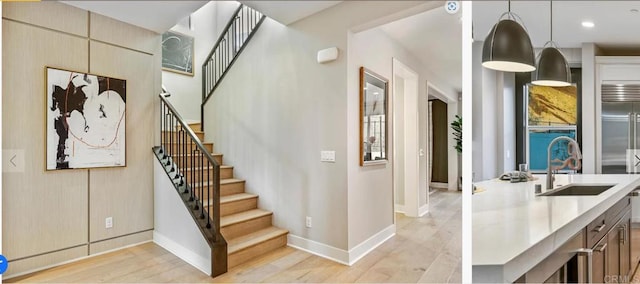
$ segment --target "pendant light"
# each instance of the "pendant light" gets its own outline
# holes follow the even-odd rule
[[[508,12],[502,14],[498,22],[493,27],[484,41],[482,57],[482,65],[487,68],[500,71],[511,72],[530,72],[535,70],[535,56],[531,41],[528,34],[521,24],[515,21],[516,18],[522,22],[521,18],[510,10],[510,0],[508,3]],[[507,18],[503,19],[506,14]]]
[[[557,46],[553,40],[553,14],[552,1],[550,1],[550,40],[543,47],[543,49],[538,56],[537,61],[537,70],[534,72],[532,84],[536,85],[556,87],[565,87],[571,85],[571,73],[570,68],[566,59],[558,49]]]

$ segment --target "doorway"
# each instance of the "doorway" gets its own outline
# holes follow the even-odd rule
[[[430,194],[437,190],[448,190],[448,137],[447,104],[441,100],[433,96],[429,98],[428,109],[428,117],[427,121],[428,129],[428,167],[427,180]]]
[[[428,81],[427,84],[427,96],[430,106],[428,109],[428,127],[427,132],[429,136],[427,145],[428,149],[429,162],[427,177],[430,194],[435,190],[458,190],[460,181],[459,174],[461,171],[460,155],[455,148],[456,143],[453,132],[450,125],[461,111],[459,101],[461,100],[454,100],[454,94],[444,92],[435,85]]]
[[[418,74],[413,70],[395,58],[393,58],[392,67],[393,78],[392,82],[393,90],[393,143],[394,147],[393,172],[393,183],[396,207],[396,211],[402,212],[406,215],[412,217],[419,217],[428,212],[428,195],[425,188],[421,189],[419,179],[419,157],[424,156],[424,151],[419,151],[419,113]]]

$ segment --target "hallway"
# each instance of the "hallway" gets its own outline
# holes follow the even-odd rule
[[[430,213],[418,219],[408,218],[401,214],[397,214],[397,235],[377,248],[351,267],[347,266],[301,251],[288,247],[276,250],[272,253],[239,266],[219,277],[212,279],[162,248],[152,243],[148,243],[53,268],[40,272],[7,280],[4,282],[175,282],[403,282],[407,283],[450,282],[461,283],[461,209],[462,200],[460,192],[444,191],[437,191],[430,196],[431,204]]]

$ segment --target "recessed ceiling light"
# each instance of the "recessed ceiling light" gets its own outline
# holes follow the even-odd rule
[[[592,28],[596,25],[593,22],[589,21],[583,21],[582,24],[583,27],[590,28]]]

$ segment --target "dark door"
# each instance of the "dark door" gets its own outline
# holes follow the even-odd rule
[[[432,176],[431,181],[433,182],[448,183],[448,137],[449,127],[447,119],[447,104],[437,99],[431,100],[432,104],[432,125],[433,129],[432,138]]]

